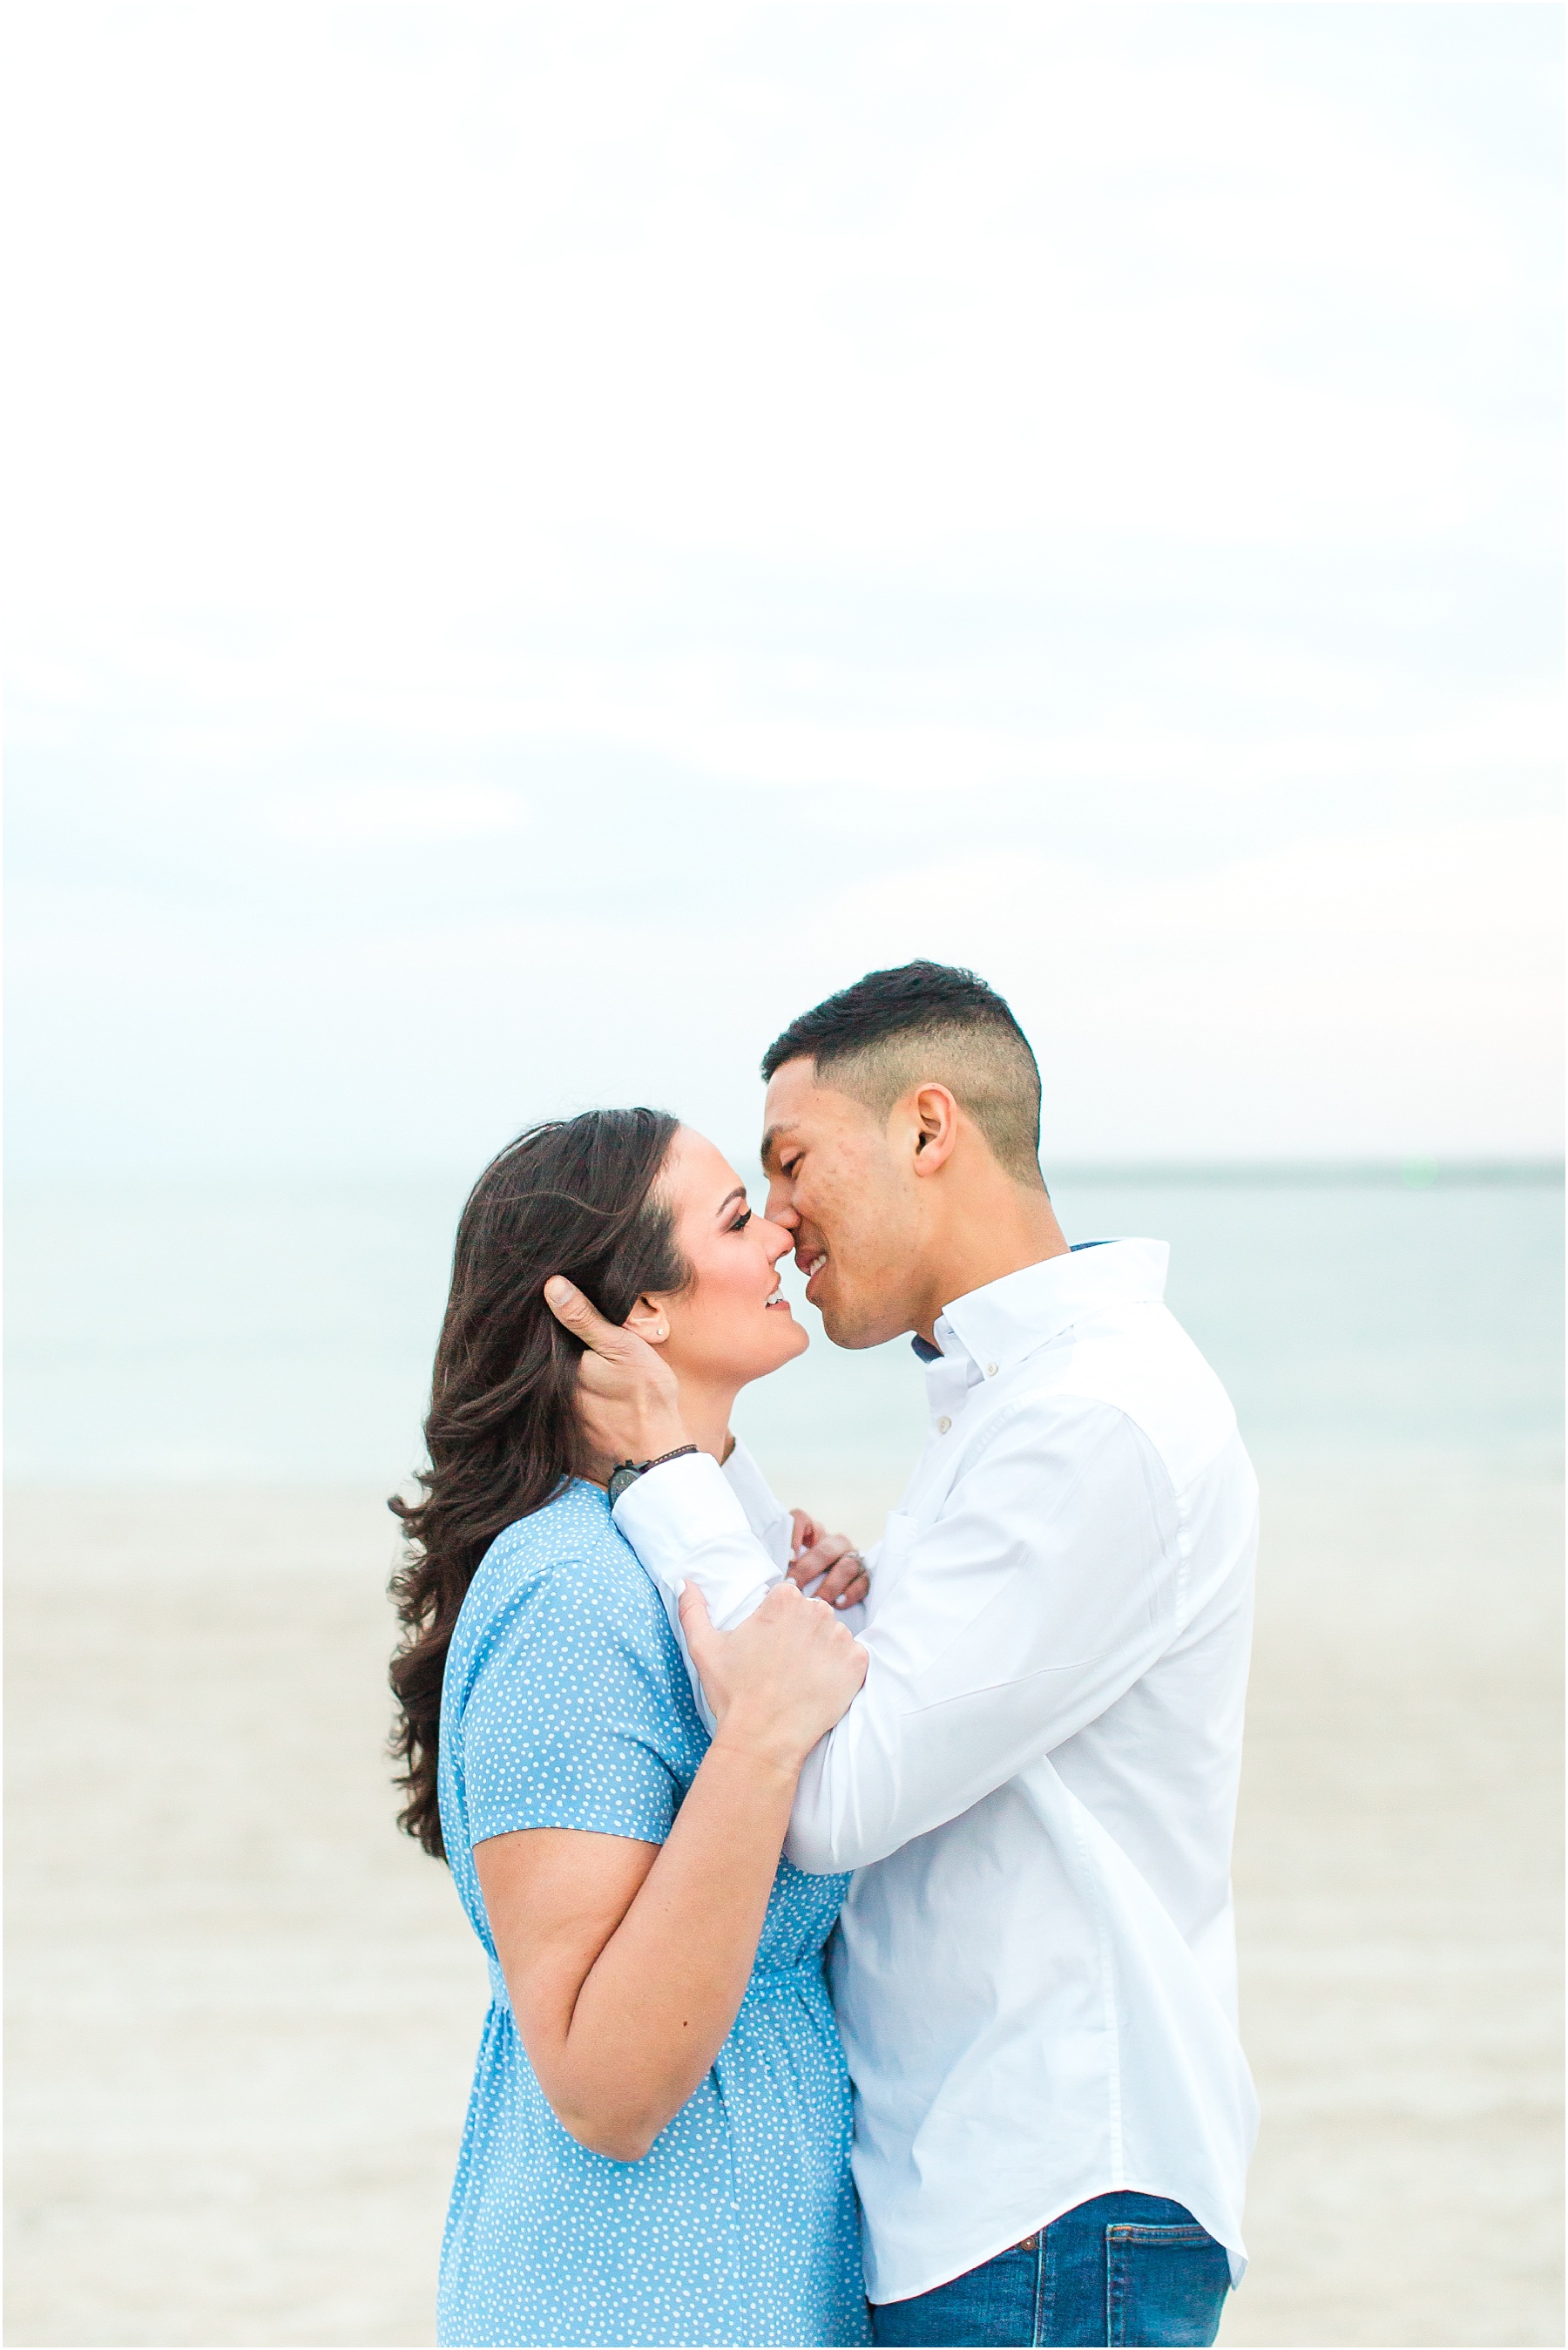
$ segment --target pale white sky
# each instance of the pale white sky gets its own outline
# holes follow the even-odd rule
[[[1051,1159],[1538,1152],[1560,1148],[1560,11],[1543,5],[113,5],[29,0],[12,15],[14,546],[10,803],[12,1152],[20,1166],[374,1168],[472,1163],[529,1118],[604,1099],[661,1101],[739,1148],[755,1132],[758,1054],[784,1019],[869,965],[920,952],[971,962],[1010,994],[1043,1059]]]

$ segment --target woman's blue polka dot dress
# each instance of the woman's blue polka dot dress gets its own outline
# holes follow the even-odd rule
[[[465,1598],[446,1665],[440,1742],[440,1804],[445,1842],[459,1894],[489,1962],[492,1988],[443,2244],[437,2333],[442,2345],[838,2345],[867,2341],[856,2203],[849,2171],[850,2093],[825,1981],[823,1954],[848,1879],[805,1875],[780,1861],[752,1978],[734,2024],[702,2085],[638,2164],[622,2164],[583,2148],[555,2118],[523,2052],[490,1934],[470,1846],[505,1831],[554,1825],[662,1842],[708,1744],[659,1594],[614,1526],[604,1493],[580,1482],[492,1544]]]

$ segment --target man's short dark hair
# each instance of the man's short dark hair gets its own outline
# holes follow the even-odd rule
[[[943,1083],[985,1137],[999,1163],[1018,1181],[1038,1186],[1041,1081],[1033,1053],[1005,1000],[969,970],[921,960],[871,972],[796,1018],[770,1045],[761,1064],[764,1082],[788,1061],[808,1057],[817,1074],[886,1118],[904,1093],[921,1082]]]

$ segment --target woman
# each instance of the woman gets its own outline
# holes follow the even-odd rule
[[[458,2345],[863,2343],[867,2337],[848,2151],[850,2098],[823,1975],[823,1950],[848,1880],[800,1875],[780,1855],[800,1764],[859,1689],[866,1659],[836,1609],[796,1587],[822,1575],[827,1600],[858,1596],[858,1562],[839,1538],[809,1538],[793,1570],[726,1645],[709,1741],[660,1596],[615,1528],[606,1486],[613,1464],[590,1457],[573,1410],[579,1349],[542,1301],[546,1278],[566,1273],[607,1314],[661,1348],[680,1383],[686,1424],[725,1464],[759,1532],[784,1559],[789,1524],[727,1432],[734,1395],[805,1348],[775,1271],[791,1236],[748,1211],[741,1184],[715,1148],[659,1112],[599,1111],[524,1134],[484,1171],[463,1211],[433,1382],[423,1500],[394,1503],[413,1544],[394,1587],[408,1634],[394,1664],[409,1831],[447,1859],[489,1965],[492,1990],[442,2251],[438,2338]]]

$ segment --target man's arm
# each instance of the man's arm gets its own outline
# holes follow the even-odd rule
[[[1095,1720],[1156,1661],[1176,1636],[1181,1566],[1177,1511],[1168,1475],[1146,1436],[1126,1415],[1099,1401],[1054,1399],[1048,1414],[1023,1404],[957,1481],[937,1522],[916,1540],[862,1638],[871,1660],[865,1687],[847,1715],[805,1761],[785,1849],[799,1867],[823,1873],[865,1866],[961,1814]]]
[[[981,1430],[934,1524],[915,1541],[860,1637],[871,1659],[866,1686],[846,1716],[805,1762],[786,1849],[798,1866],[824,1874],[867,1865],[968,1809],[1102,1713],[1163,1653],[1177,1631],[1181,1564],[1176,1502],[1163,1463],[1137,1426],[1110,1404],[1058,1396],[1021,1399]],[[700,1582],[715,1619],[742,1606],[766,1559],[714,1461],[689,1455],[641,1479],[618,1506],[617,1520],[648,1567],[671,1587],[685,1577]],[[663,1365],[643,1366],[576,1296],[558,1302],[552,1281],[545,1295],[595,1350],[584,1357],[582,1407],[591,1428],[596,1405],[602,1409],[606,1450],[617,1450],[625,1429],[668,1447],[681,1440],[678,1420],[658,1400]]]
[[[966,1810],[1104,1711],[1166,1648],[1178,1627],[1179,1525],[1168,1478],[1147,1440],[1127,1416],[1103,1402],[1054,1399],[1048,1408],[1025,1402],[992,1430],[956,1482],[940,1518],[888,1570],[894,1579],[860,1636],[871,1659],[865,1687],[843,1720],[805,1761],[785,1849],[799,1867],[824,1874],[865,1866]],[[711,1464],[688,1461],[639,1482],[617,1513],[644,1564],[671,1584],[700,1559],[704,1588],[745,1581],[751,1535]]]

